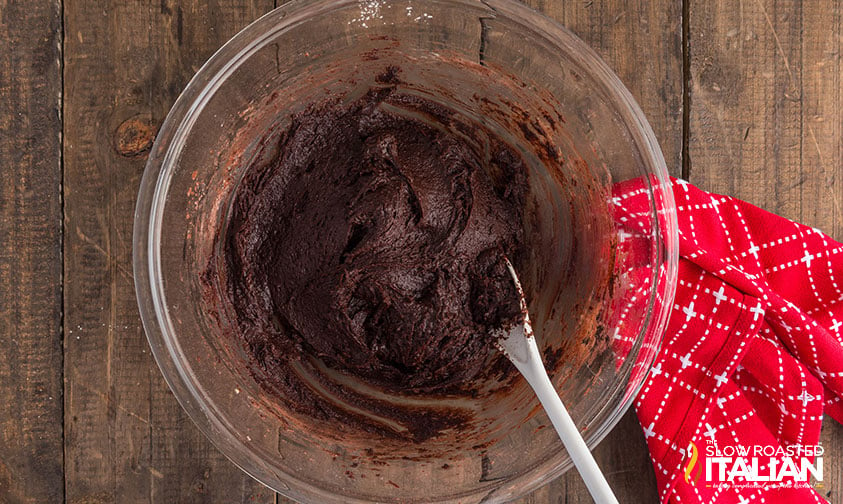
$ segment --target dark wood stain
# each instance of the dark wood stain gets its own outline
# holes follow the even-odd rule
[[[131,272],[132,226],[135,200],[148,149],[157,130],[182,87],[209,55],[240,29],[272,7],[272,1],[237,2],[163,1],[159,2],[65,1],[64,86],[68,91],[65,101],[64,169],[64,266],[65,445],[67,460],[63,484],[68,502],[240,502],[273,503],[276,496],[226,460],[186,417],[168,389],[150,356],[138,315]]]
[[[0,149],[0,502],[28,503],[61,502],[63,498],[62,362],[61,303],[62,296],[61,199],[61,8],[56,2],[4,2],[0,12]]]

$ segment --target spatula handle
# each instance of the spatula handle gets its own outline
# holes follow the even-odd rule
[[[618,501],[606,480],[602,472],[550,380],[544,368],[534,340],[530,344],[530,360],[517,366],[535,392],[585,483],[594,501],[599,504],[617,504]],[[522,366],[527,369],[520,369]]]

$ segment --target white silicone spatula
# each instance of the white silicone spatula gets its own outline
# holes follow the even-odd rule
[[[532,387],[584,481],[595,502],[601,504],[617,504],[618,502],[590,451],[549,378],[540,356],[532,329],[522,288],[510,261],[506,258],[506,264],[515,284],[520,299],[521,317],[494,332],[493,336],[497,336],[497,346],[511,361]]]

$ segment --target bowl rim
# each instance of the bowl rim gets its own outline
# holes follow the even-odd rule
[[[158,246],[162,230],[162,211],[183,140],[191,130],[199,114],[221,84],[250,56],[264,47],[269,40],[313,16],[359,4],[358,0],[293,0],[265,14],[239,32],[214,53],[189,81],[164,120],[149,155],[141,181],[134,216],[133,241],[133,268],[140,315],[153,355],[168,385],[182,407],[204,435],[232,462],[262,484],[290,498],[323,502],[370,502],[335,494],[285,473],[249,454],[248,444],[236,437],[202,388],[180,363],[186,360],[169,317],[161,277],[161,260]],[[640,107],[617,76],[594,50],[561,24],[522,4],[509,0],[423,0],[427,3],[489,9],[493,15],[502,15],[555,45],[567,49],[566,55],[586,69],[593,79],[604,86],[630,133],[654,179],[645,178],[651,202],[655,234],[661,238],[655,263],[663,265],[664,282],[655,277],[642,331],[650,331],[655,339],[645,362],[648,372],[658,352],[674,296],[678,266],[678,232],[675,204],[665,161],[655,136]],[[510,493],[498,488],[499,498],[510,498],[527,493],[558,477],[572,466],[570,459],[562,461],[560,453],[507,483]],[[632,403],[646,378],[645,372],[629,391],[601,425],[586,434],[586,442],[592,450],[616,425]],[[644,340],[640,333],[633,351],[637,358]],[[656,297],[661,299],[660,312],[653,313]],[[655,208],[656,192],[661,200],[661,211]]]

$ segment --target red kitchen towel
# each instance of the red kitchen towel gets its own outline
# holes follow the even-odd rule
[[[663,503],[796,503],[825,501],[812,486],[821,475],[822,451],[817,446],[823,413],[843,422],[843,246],[817,230],[788,220],[731,197],[708,193],[676,178],[672,181],[678,214],[680,260],[677,290],[662,348],[634,404],[646,438]],[[613,197],[617,215],[630,237],[643,239],[649,232],[650,206],[641,181],[617,184]]]

